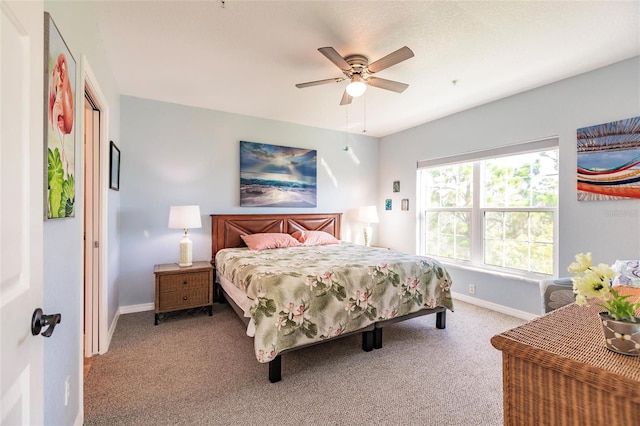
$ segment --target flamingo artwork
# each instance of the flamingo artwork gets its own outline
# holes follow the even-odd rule
[[[50,16],[46,12],[45,27],[45,47],[46,51],[45,70],[45,115],[47,123],[45,132],[47,151],[47,218],[61,218],[74,216],[75,193],[75,140],[74,117],[76,112],[74,106],[74,92],[76,72],[76,63],[67,46]]]
[[[60,139],[63,140],[64,136],[70,134],[73,128],[74,114],[73,95],[69,78],[67,61],[64,53],[60,53],[55,64],[50,77],[49,86],[49,123],[52,128],[55,127],[60,133]],[[69,164],[65,157],[64,148],[64,142],[62,145],[62,155],[67,175]]]

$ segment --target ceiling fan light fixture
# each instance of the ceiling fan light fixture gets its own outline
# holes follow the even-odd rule
[[[296,84],[295,87],[302,88],[339,82],[349,79],[350,81],[342,95],[340,105],[346,105],[351,104],[353,98],[363,95],[366,91],[369,85],[374,87],[391,91],[398,93],[402,93],[409,85],[407,84],[372,76],[374,74],[408,59],[414,56],[413,52],[405,46],[370,64],[366,56],[359,54],[355,54],[344,57],[332,47],[322,47],[317,50],[341,70],[345,77],[337,78],[333,78]]]
[[[356,74],[353,77],[351,81],[346,88],[346,92],[352,97],[358,97],[362,95],[366,90],[366,84],[360,75]]]

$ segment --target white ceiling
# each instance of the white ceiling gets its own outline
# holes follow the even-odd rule
[[[348,126],[349,131],[381,137],[469,108],[640,55],[640,1],[334,1],[260,1],[226,0],[223,8],[220,0],[197,1],[176,0],[172,1],[96,1],[100,31],[120,92],[127,95],[342,131]],[[375,76],[409,84],[409,89],[400,94],[373,87],[347,107],[338,105],[347,82],[297,89],[297,83],[343,76],[340,70],[316,49],[326,46],[334,47],[341,55],[364,54],[372,62],[406,45],[414,51],[414,57],[380,72]]]

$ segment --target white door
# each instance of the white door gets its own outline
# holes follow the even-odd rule
[[[43,423],[43,337],[31,334],[31,321],[34,310],[42,305],[42,274],[44,182],[43,143],[43,7],[41,2],[10,2],[0,0],[0,258],[0,425],[27,425]]]

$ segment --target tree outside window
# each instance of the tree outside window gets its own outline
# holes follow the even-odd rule
[[[554,270],[556,223],[558,200],[558,149],[545,150],[418,169],[423,213],[420,240],[421,254],[445,258],[482,267],[507,269],[519,272],[552,275]]]

